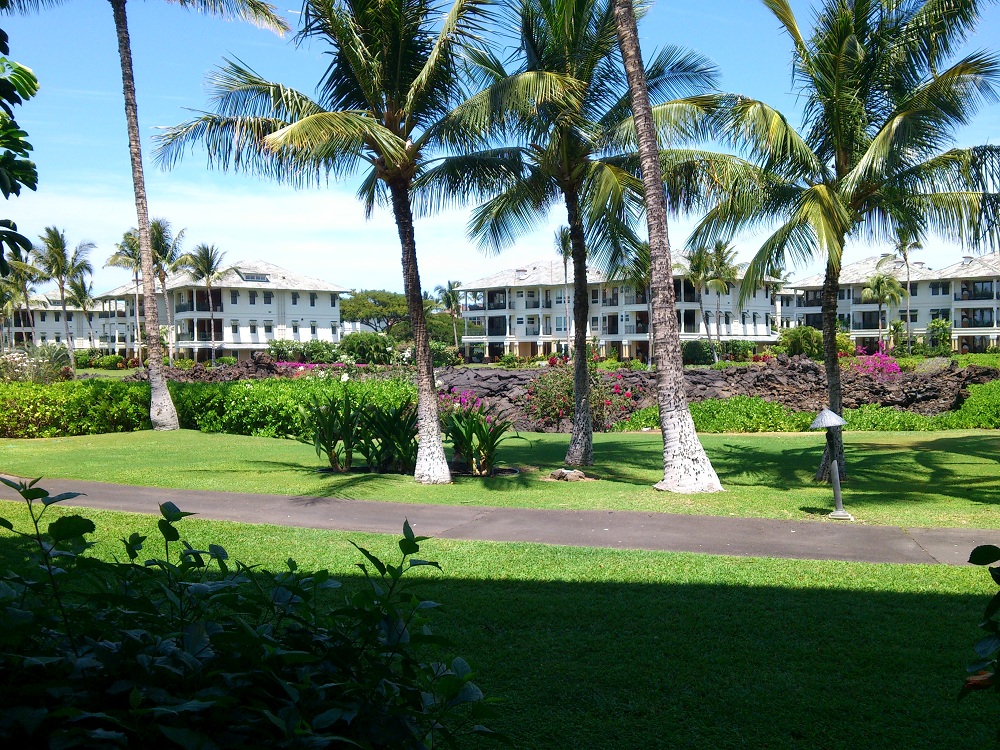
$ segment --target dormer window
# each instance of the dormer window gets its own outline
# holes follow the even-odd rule
[[[269,282],[269,278],[267,274],[238,271],[239,275],[246,281],[259,282]]]

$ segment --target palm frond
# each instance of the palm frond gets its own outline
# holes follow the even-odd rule
[[[288,32],[290,28],[287,22],[277,14],[273,5],[262,0],[168,0],[172,3],[201,12],[222,17],[243,20],[262,28],[266,28],[281,34]]]
[[[545,174],[537,169],[531,169],[524,179],[517,181],[506,190],[474,209],[468,225],[469,236],[485,251],[497,253],[511,244],[519,237],[541,224],[557,196],[554,186]]]

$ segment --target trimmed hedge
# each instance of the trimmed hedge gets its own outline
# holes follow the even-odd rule
[[[148,385],[107,379],[89,379],[44,385],[20,382],[0,384],[0,438],[38,438],[121,432],[152,428],[148,417],[150,402]]]

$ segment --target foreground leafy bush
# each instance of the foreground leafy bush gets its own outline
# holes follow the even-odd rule
[[[150,428],[149,417],[149,388],[145,383],[129,383],[107,379],[89,379],[44,385],[28,383],[0,383],[0,438],[38,438],[124,432]]]
[[[438,406],[443,431],[447,439],[452,442],[453,450],[452,468],[459,471],[467,471],[475,476],[494,476],[500,444],[517,436],[508,434],[514,424],[509,420],[497,418],[480,398],[470,391],[459,392],[455,387],[452,391],[440,393]]]
[[[392,339],[384,333],[368,332],[356,332],[345,336],[341,341],[339,347],[340,352],[348,356],[355,362],[371,364],[391,364],[395,355],[395,351]]]
[[[338,746],[405,749],[452,745],[468,734],[489,735],[479,723],[489,710],[466,662],[458,657],[449,664],[424,660],[443,643],[427,629],[427,613],[438,605],[417,597],[405,576],[413,567],[439,565],[414,558],[423,540],[404,523],[399,564],[388,564],[355,544],[367,562],[359,564],[367,585],[343,595],[328,571],[303,572],[289,559],[287,572],[270,573],[230,560],[222,546],[197,551],[182,539],[176,524],[188,515],[169,502],[160,505],[161,556],[139,562],[148,538],[135,533],[123,540],[125,561],[109,563],[86,557],[95,524],[81,515],[64,515],[43,526],[48,508],[76,494],[50,495],[35,482],[20,484],[0,479],[24,498],[32,527],[23,532],[1,517],[0,524],[24,543],[24,561],[0,581],[0,603],[6,612],[0,636],[0,739],[5,747],[96,748],[316,748]]]
[[[684,342],[681,347],[682,361],[684,365],[703,365],[712,364],[714,360],[711,342],[705,339],[697,339]]]
[[[545,425],[553,426],[560,430],[562,421],[572,419],[574,408],[573,381],[573,367],[554,367],[547,369],[527,387],[519,402],[529,417]],[[592,423],[594,431],[610,430],[614,424],[631,414],[643,394],[640,386],[626,387],[622,373],[617,372],[611,373],[599,371],[595,366],[590,371]]]
[[[98,369],[112,370],[125,369],[126,360],[123,356],[115,354],[109,354],[91,360],[91,366]]]

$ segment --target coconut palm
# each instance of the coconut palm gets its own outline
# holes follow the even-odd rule
[[[444,161],[425,176],[425,181],[449,186],[462,185],[465,193],[492,196],[472,213],[470,233],[484,249],[497,252],[511,245],[519,236],[546,220],[550,210],[561,203],[566,211],[574,273],[574,416],[570,442],[565,461],[570,466],[592,464],[592,434],[588,366],[585,358],[589,312],[587,273],[588,256],[600,266],[613,268],[616,257],[634,252],[640,241],[634,230],[642,213],[642,189],[634,150],[635,134],[628,108],[628,92],[617,50],[612,0],[524,0],[510,7],[504,25],[518,30],[521,54],[512,73],[488,51],[474,57],[479,78],[489,84],[484,92],[492,96],[526,73],[545,72],[563,77],[567,93],[560,106],[539,106],[504,121],[503,146]],[[703,93],[715,84],[715,68],[699,54],[668,46],[654,56],[645,73],[656,101]],[[657,125],[693,131],[714,99],[704,96],[657,106]]]
[[[529,76],[495,97],[476,96],[462,102],[465,93],[460,76],[459,48],[479,32],[484,0],[456,0],[445,15],[432,0],[387,0],[375,4],[357,0],[305,0],[300,40],[316,39],[330,46],[332,61],[320,84],[318,102],[281,84],[269,82],[244,65],[229,62],[208,80],[217,111],[170,129],[160,138],[159,155],[168,165],[179,159],[188,144],[204,143],[211,166],[248,170],[296,185],[317,184],[326,173],[341,177],[363,168],[367,170],[358,193],[369,217],[377,203],[391,206],[401,243],[404,289],[416,348],[419,447],[414,476],[421,483],[450,482],[437,413],[437,400],[417,262],[412,193],[415,178],[444,147],[467,148],[493,109],[529,109],[556,88],[546,75]],[[429,202],[420,206],[425,211],[436,207]]]
[[[67,312],[66,297],[67,286],[72,279],[84,277],[93,273],[93,268],[87,257],[96,246],[91,242],[81,242],[70,252],[65,233],[53,225],[45,228],[40,238],[41,244],[35,251],[36,263],[44,280],[56,283],[59,295],[70,367],[75,370],[74,342],[70,330]]]
[[[181,247],[186,230],[182,228],[175,237],[168,219],[154,218],[150,223],[150,238],[153,257],[153,267],[159,281],[164,300],[166,312],[168,336],[167,343],[169,365],[173,365],[175,354],[175,338],[173,314],[173,309],[168,298],[166,284],[168,274],[173,273],[180,268],[179,261],[182,256]]]
[[[658,359],[656,374],[657,394],[663,449],[664,478],[653,487],[660,490],[684,492],[721,492],[722,486],[698,439],[686,400],[678,323],[675,313],[671,257],[667,225],[666,200],[655,122],[655,112],[650,103],[649,81],[644,72],[632,0],[614,0],[616,30],[633,111],[642,179],[649,247],[651,291],[655,318],[651,321]]]
[[[877,243],[893,241],[900,228],[920,237],[930,231],[968,247],[996,246],[1000,237],[1000,146],[952,147],[956,128],[969,122],[981,104],[996,95],[1000,61],[995,54],[975,51],[946,67],[946,59],[974,30],[986,0],[892,2],[825,0],[817,11],[811,36],[804,36],[787,0],[763,0],[792,42],[794,81],[805,105],[801,132],[764,102],[734,96],[723,132],[743,158],[704,154],[693,160],[711,166],[712,184],[720,187],[720,197],[691,236],[696,244],[777,225],[747,268],[741,296],[762,283],[770,266],[823,259],[825,267],[822,303],[824,353],[830,410],[842,412],[842,390],[836,343],[839,281],[842,253],[848,239]],[[829,479],[830,461],[836,458],[842,477],[846,478],[841,430],[827,430],[827,448],[816,479]]]
[[[737,252],[728,241],[719,240],[714,243],[711,252],[710,268],[712,278],[715,283],[716,297],[716,329],[717,343],[721,349],[721,317],[722,294],[728,293],[730,286],[737,282],[747,264],[736,262]]]
[[[150,418],[155,430],[171,430],[179,428],[178,418],[162,373],[162,354],[154,282],[154,269],[149,227],[149,216],[142,162],[132,58],[126,11],[126,0],[109,0],[114,20],[122,75],[125,111],[137,218],[145,311],[145,334],[149,363],[148,377],[151,391]],[[288,29],[286,22],[276,14],[272,5],[262,0],[167,0],[176,5],[229,18],[238,18],[282,33]],[[0,10],[18,13],[32,12],[61,4],[67,0],[8,0]]]
[[[571,353],[571,344],[570,339],[571,335],[569,298],[568,265],[572,258],[572,249],[569,227],[561,226],[555,233],[554,239],[556,251],[562,261],[564,269],[564,287],[563,291],[564,307],[564,326],[566,337],[566,354]]]
[[[193,251],[180,257],[176,263],[176,268],[188,271],[194,280],[204,282],[210,316],[211,365],[215,367],[214,304],[212,298],[213,285],[217,283],[224,273],[229,269],[223,266],[223,259],[226,253],[219,250],[216,246],[202,243],[196,246]]]
[[[41,274],[38,268],[33,264],[34,258],[34,248],[29,245],[26,249],[20,244],[12,244],[8,247],[7,258],[9,270],[8,280],[17,290],[16,301],[23,306],[31,333],[32,342],[37,343],[33,313],[30,308],[30,296],[35,290],[33,286],[41,280]]]
[[[89,341],[93,349],[95,340],[91,314],[96,301],[93,296],[93,283],[87,280],[85,274],[71,279],[68,285],[66,295],[67,302],[74,307],[81,310],[87,320],[89,331]]]
[[[140,304],[139,300],[140,290],[140,276],[142,268],[142,263],[139,234],[135,228],[125,231],[121,242],[115,245],[116,251],[106,260],[104,268],[110,267],[126,269],[133,273],[134,312],[134,336],[135,352],[140,365],[143,361],[141,344],[142,338],[139,318]],[[152,353],[147,349],[148,355],[147,360],[152,360]],[[144,312],[148,315],[148,307]]]
[[[908,296],[908,292],[904,290],[899,281],[893,276],[887,273],[877,272],[867,279],[861,293],[861,301],[870,303],[874,301],[877,305],[878,317],[878,340],[880,347],[882,343],[882,308],[898,305],[904,296]]]
[[[903,261],[906,274],[906,283],[905,288],[908,293],[911,288],[911,275],[910,256],[912,252],[923,249],[923,244],[904,229],[897,233],[896,240],[893,246],[895,258]],[[912,346],[910,295],[906,294],[906,330],[907,352],[908,357],[912,352]]]
[[[702,245],[689,251],[686,255],[686,262],[682,267],[683,276],[692,284],[696,291],[699,303],[700,319],[705,326],[710,348],[715,362],[719,362],[719,355],[717,345],[712,341],[711,332],[706,320],[704,302],[704,293],[711,291],[716,292],[718,301],[717,310],[717,321],[721,311],[721,295],[728,290],[727,282],[723,279],[718,277],[715,266],[715,257],[712,250]]]
[[[452,321],[455,347],[459,348],[459,342],[457,332],[457,318],[461,316],[461,305],[459,288],[461,287],[461,282],[455,281],[448,281],[446,286],[439,285],[435,287],[435,291],[438,296],[437,300],[441,308],[445,310],[450,316]]]

